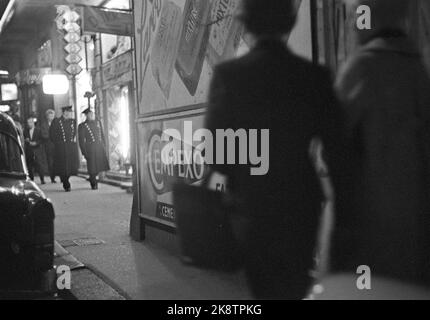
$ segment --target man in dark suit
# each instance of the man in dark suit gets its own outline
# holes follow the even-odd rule
[[[296,12],[293,0],[245,0],[243,10],[242,19],[248,32],[256,38],[256,44],[247,55],[216,67],[211,85],[207,126],[215,135],[216,129],[270,129],[270,168],[268,174],[261,176],[250,176],[251,165],[216,166],[212,168],[228,176],[228,188],[238,202],[238,213],[248,220],[243,225],[243,248],[246,271],[253,294],[260,299],[303,299],[313,282],[309,274],[314,266],[314,257],[322,203],[324,198],[319,179],[309,154],[311,143],[316,139],[323,141],[329,166],[335,169],[341,154],[338,139],[340,115],[332,88],[332,82],[327,71],[293,54],[286,46],[284,36],[290,32],[295,23]]]
[[[27,126],[24,131],[25,147],[25,153],[30,179],[34,181],[34,173],[38,173],[40,177],[40,181],[42,185],[45,184],[44,176],[47,172],[47,163],[43,148],[42,147],[42,137],[41,130],[35,126],[35,117],[30,117],[27,121]]]
[[[49,134],[50,128],[55,118],[55,111],[51,109],[46,111],[46,117],[42,123],[41,128],[43,140],[43,147],[46,155],[48,167],[49,174],[52,183],[56,183],[55,179],[54,166],[54,151],[55,146],[51,140]]]
[[[56,176],[60,176],[65,192],[71,192],[71,186],[69,180],[71,176],[77,175],[78,172],[79,162],[78,148],[76,139],[77,129],[76,121],[73,117],[73,106],[68,106],[61,109],[63,113],[61,117],[54,120],[50,128],[50,140],[54,143],[55,147],[54,167],[55,171],[54,172]]]
[[[100,121],[95,119],[95,113],[89,108],[82,113],[86,115],[86,121],[79,125],[79,145],[82,153],[87,161],[87,167],[89,175],[89,179],[92,189],[97,191],[98,187],[97,176],[101,172],[110,170],[108,159],[106,155],[104,132]]]

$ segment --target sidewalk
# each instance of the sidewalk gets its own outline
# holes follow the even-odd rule
[[[228,275],[196,269],[182,264],[178,257],[152,243],[132,241],[129,236],[129,223],[132,201],[132,196],[119,188],[101,184],[98,191],[90,190],[88,182],[80,178],[72,178],[72,193],[64,193],[60,183],[41,186],[54,205],[56,213],[55,227],[56,231],[56,240],[69,252],[101,278],[118,291],[133,299],[190,300],[201,299],[226,300],[235,299],[239,300],[251,298],[249,294],[243,274]]]

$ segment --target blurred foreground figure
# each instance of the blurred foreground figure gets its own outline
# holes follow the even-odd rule
[[[63,185],[64,190],[67,192],[71,192],[71,186],[69,180],[71,176],[77,175],[79,165],[78,150],[76,138],[77,130],[76,121],[73,117],[73,106],[69,106],[62,108],[63,114],[61,117],[54,120],[50,128],[50,140],[55,144],[54,172],[55,176],[59,176]]]
[[[227,175],[229,190],[239,203],[238,213],[246,219],[239,228],[243,230],[242,248],[248,280],[254,296],[259,299],[304,299],[313,280],[309,274],[314,266],[314,254],[322,202],[324,197],[320,187],[319,179],[310,158],[309,151],[312,140],[317,137],[323,140],[328,156],[328,164],[335,169],[334,156],[338,155],[337,142],[339,117],[329,74],[324,70],[294,55],[286,46],[284,36],[289,33],[295,24],[296,12],[293,1],[265,0],[249,0],[243,2],[243,13],[241,17],[247,29],[256,39],[256,46],[244,57],[219,65],[215,70],[211,87],[207,128],[215,134],[217,129],[270,129],[270,170],[264,176],[250,176],[250,165],[214,166],[215,170]],[[264,158],[269,156],[261,145],[258,152]]]
[[[99,173],[110,170],[109,163],[106,153],[104,135],[102,125],[100,121],[95,119],[95,113],[89,108],[82,113],[86,115],[86,121],[79,125],[79,143],[81,151],[87,161],[87,166],[91,187],[94,191],[98,189],[98,184],[97,177]]]
[[[372,30],[356,30],[360,48],[348,62],[337,80],[337,91],[347,113],[346,136],[351,147],[349,166],[349,183],[338,189],[337,215],[334,236],[333,267],[335,271],[355,272],[360,265],[370,266],[372,274],[420,284],[429,283],[430,252],[429,240],[430,232],[429,190],[430,138],[430,82],[417,49],[405,33],[409,1],[397,0],[369,0],[365,1],[347,1],[353,7],[351,12],[355,12],[358,5],[368,5],[372,11]]]

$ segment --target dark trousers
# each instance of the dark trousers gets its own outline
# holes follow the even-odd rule
[[[299,300],[305,298],[311,287],[313,282],[310,272],[312,271],[313,251],[311,248],[315,235],[304,229],[303,234],[296,237],[291,236],[293,233],[298,234],[288,221],[274,217],[269,217],[268,220],[259,218],[255,219],[251,219],[248,227],[246,239],[243,250],[246,274],[249,286],[255,298],[261,300]]]
[[[27,167],[30,179],[33,181],[34,181],[34,176],[35,172],[39,173],[40,170],[35,160],[33,159],[27,158],[26,163],[27,161]],[[40,174],[39,174],[41,183],[44,183],[44,176]]]
[[[97,184],[97,174],[90,174],[89,177],[89,181],[91,185],[92,186],[96,186]]]
[[[61,181],[63,185],[64,189],[70,189],[71,187],[71,185],[69,181],[70,177],[71,176],[62,176],[61,179]]]
[[[48,167],[49,175],[51,179],[52,183],[55,180],[54,165],[53,151],[48,149],[50,147],[48,146],[45,147],[46,151],[46,155]]]

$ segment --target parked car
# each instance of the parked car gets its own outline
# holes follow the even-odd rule
[[[28,176],[22,144],[19,134],[13,120],[4,113],[0,113],[0,299],[3,293],[22,290],[31,291],[39,291],[51,286],[45,282],[56,272],[53,267],[54,259],[54,210],[51,203],[37,185],[31,181]]]

